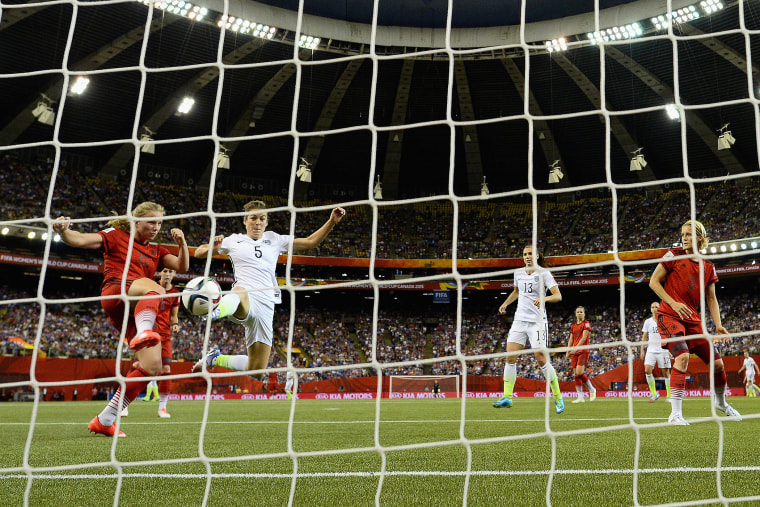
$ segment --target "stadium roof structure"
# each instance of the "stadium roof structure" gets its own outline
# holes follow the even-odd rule
[[[635,189],[648,182],[670,183],[685,175],[715,181],[758,170],[758,57],[753,59],[760,21],[760,1],[600,0],[598,12],[587,10],[595,2],[538,0],[496,2],[475,0],[380,0],[373,31],[374,0],[335,2],[285,0],[184,2],[173,0],[151,6],[141,2],[4,2],[0,27],[0,79],[0,149],[24,147],[49,157],[54,145],[83,172],[130,179],[136,155],[141,179],[177,184],[207,184],[213,176],[217,187],[240,188],[241,192],[285,194],[291,185],[297,196],[330,196],[337,201],[369,199],[377,177],[381,177],[385,200],[449,193],[477,198],[485,176],[492,198],[523,193],[530,187],[545,193],[589,189],[611,182]],[[58,113],[53,126],[34,120],[43,93]],[[719,129],[727,124],[737,142],[728,149],[718,150]],[[632,152],[641,147],[648,163],[642,171],[629,171]],[[312,182],[303,182],[295,176],[302,156],[312,165]],[[141,151],[140,138],[148,128],[155,142],[155,154]],[[82,95],[68,92],[79,75],[91,81]],[[565,178],[548,184],[549,167],[557,160]],[[217,168],[216,157],[223,145],[230,158],[230,169]],[[185,95],[196,101],[188,114],[176,110]],[[670,120],[665,110],[673,103],[682,121]]]

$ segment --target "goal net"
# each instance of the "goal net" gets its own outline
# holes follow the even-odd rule
[[[397,398],[413,398],[436,397],[435,383],[439,385],[436,393],[440,393],[443,397],[449,396],[460,397],[460,375],[445,375],[441,376],[433,375],[408,376],[400,375],[390,375],[389,380],[388,397],[392,399]]]
[[[757,58],[760,15],[755,0],[499,2],[460,0],[346,2],[104,1],[0,2],[0,161],[1,205],[0,398],[19,400],[0,404],[0,505],[49,505],[69,496],[99,505],[207,505],[238,502],[289,505],[500,504],[508,493],[516,505],[685,505],[758,503],[756,449],[750,438],[760,427],[755,404],[744,396],[743,353],[760,360],[757,264],[760,241]],[[97,234],[116,216],[128,219],[135,256],[136,204],[155,200],[167,209],[157,241],[177,254],[176,227],[194,249],[218,235],[246,234],[244,205],[255,198],[267,202],[268,230],[298,238],[276,268],[283,304],[274,309],[272,354],[267,371],[191,370],[215,346],[226,356],[247,354],[243,328],[228,320],[202,322],[180,311],[171,370],[170,417],[157,418],[155,404],[135,402],[114,423],[130,436],[110,439],[89,435],[86,426],[118,388],[126,389],[135,358],[104,315],[100,293],[102,257],[97,251],[64,247],[52,227],[58,216],[70,217],[75,231]],[[680,228],[688,219],[704,221],[711,245],[694,256],[703,276],[714,262],[719,282],[700,290],[699,315],[711,339],[717,334],[716,309],[728,334],[709,346],[723,361],[689,361],[682,407],[688,427],[669,425],[668,386],[648,385],[641,340],[656,294],[649,289],[650,276],[668,250],[686,242]],[[524,246],[549,254],[549,270],[562,296],[546,304],[546,344],[507,352],[506,338],[515,321],[514,281],[525,265]],[[198,259],[174,279],[181,285],[195,276],[213,276],[229,290],[236,277],[228,258]],[[586,367],[579,371],[567,341],[580,306],[592,328]],[[728,375],[728,400],[743,416],[725,417],[713,400],[721,363]],[[404,403],[382,395],[427,394],[435,381],[457,400]],[[293,372],[298,393],[283,393],[286,373]],[[544,280],[524,280],[523,291],[549,288]],[[335,206],[347,210],[340,223],[326,222]],[[137,304],[124,288],[110,299]],[[509,376],[515,377],[513,398],[502,396]],[[565,410],[548,385],[555,375]],[[651,378],[667,376],[659,365]]]

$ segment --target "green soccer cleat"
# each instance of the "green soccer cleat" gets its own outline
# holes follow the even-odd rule
[[[512,400],[508,397],[505,396],[500,399],[491,405],[495,408],[511,408],[512,404]]]

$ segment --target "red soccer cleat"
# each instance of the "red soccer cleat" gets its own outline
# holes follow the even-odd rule
[[[130,348],[134,351],[138,351],[142,349],[154,346],[160,343],[160,335],[152,330],[145,330],[134,337],[129,343]]]
[[[92,433],[100,434],[113,437],[114,436],[122,437],[126,437],[126,435],[123,431],[119,430],[117,435],[115,435],[116,431],[116,427],[115,424],[111,426],[104,426],[99,420],[97,416],[95,416],[88,425],[88,430]]]

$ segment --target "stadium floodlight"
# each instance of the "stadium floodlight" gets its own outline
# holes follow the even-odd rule
[[[182,101],[178,107],[178,113],[185,114],[189,112],[192,108],[195,102],[194,98],[188,97],[183,97]]]
[[[0,234],[5,235],[7,235],[10,231],[11,230],[7,227],[3,227],[1,231],[0,229]]]
[[[52,103],[55,101],[43,93],[41,93],[42,99],[32,111],[33,116],[41,123],[52,126],[55,121],[55,112],[52,107]]]
[[[27,238],[30,239],[34,239],[36,236],[36,232],[34,231],[30,231],[29,233],[28,231]]]
[[[490,195],[490,191],[488,186],[486,182],[486,176],[483,176],[483,181],[481,185],[481,196],[486,196]]]
[[[758,243],[756,241],[752,241],[750,245],[753,249],[759,248],[758,247]]]
[[[60,242],[62,238],[61,238],[60,234],[56,233],[53,238],[53,241],[56,242]]]
[[[726,122],[718,131],[720,134],[718,138],[718,150],[730,149],[731,147],[736,141],[732,133],[728,128],[730,124]]]
[[[700,2],[700,5],[706,14],[711,14],[718,11],[723,9],[725,6],[721,1],[717,0],[705,0]]]
[[[377,179],[373,189],[373,193],[374,199],[378,200],[382,200],[383,199],[382,190],[382,185],[380,180],[380,176],[378,174]]]
[[[79,76],[71,87],[71,94],[81,95],[86,89],[90,81],[89,78],[83,76]]]
[[[229,149],[220,144],[218,157],[217,160],[217,167],[221,169],[230,169],[230,164]]]
[[[546,48],[549,53],[562,51],[566,51],[568,48],[565,37],[561,37],[557,39],[553,39],[545,42]]]
[[[633,156],[631,160],[630,167],[630,171],[639,171],[646,167],[647,163],[642,153],[643,148],[640,147],[635,150],[631,152]]]
[[[593,45],[603,42],[630,39],[643,36],[643,30],[639,23],[634,23],[630,24],[603,29],[598,32],[587,33],[587,37],[591,42]]]
[[[299,166],[296,175],[302,182],[307,183],[311,183],[312,180],[311,165],[305,158],[301,157]]]
[[[311,49],[313,50],[317,48],[319,44],[321,39],[319,37],[315,37],[310,35],[303,34],[300,38],[298,43],[299,47],[307,49]]]
[[[144,132],[141,134],[140,141],[142,144],[140,149],[142,153],[155,154],[155,144],[153,144],[154,139],[153,137],[155,134],[151,129],[146,126],[143,126]]]
[[[675,120],[680,120],[680,113],[677,107],[673,104],[668,104],[665,109],[667,114],[670,119]]]
[[[668,13],[656,16],[650,19],[652,23],[657,30],[667,30],[669,25],[675,23],[679,24],[691,21],[700,18],[700,14],[695,5],[691,5],[686,7],[675,10]]]
[[[549,167],[550,169],[548,183],[552,184],[560,183],[558,182],[563,179],[564,175],[559,165],[559,160],[555,160]]]

